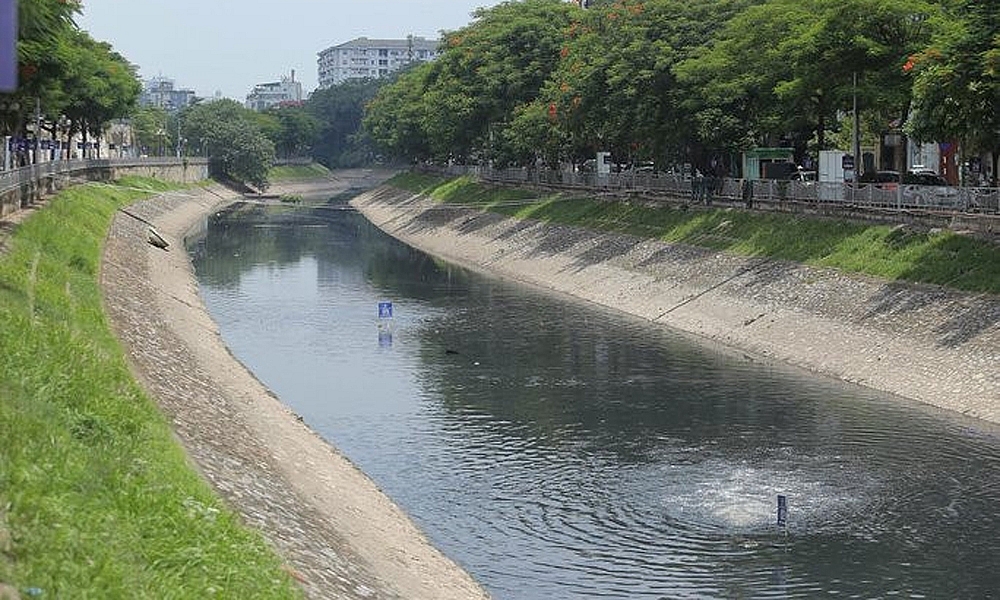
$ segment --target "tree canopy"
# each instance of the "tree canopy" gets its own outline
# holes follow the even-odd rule
[[[366,133],[382,151],[417,160],[490,161],[494,165],[573,162],[604,149],[624,160],[696,163],[757,145],[791,145],[799,156],[830,148],[857,98],[864,124],[877,133],[905,126],[920,141],[961,141],[969,151],[997,151],[1000,45],[999,4],[992,0],[615,0],[589,3],[587,10],[559,0],[520,0],[478,11],[472,24],[443,36],[441,56],[433,63],[419,65],[380,89],[368,107],[363,122]]]
[[[69,119],[70,134],[78,132],[99,136],[110,120],[127,116],[133,109],[141,89],[134,67],[107,43],[97,41],[76,27],[73,19],[80,9],[80,4],[72,0],[32,0],[19,2],[18,74],[19,78],[18,90],[10,94],[0,94],[4,104],[0,133],[23,136],[36,110],[40,108],[43,128],[53,130],[60,118]]]
[[[191,106],[180,112],[178,128],[186,140],[200,153],[206,154],[209,159],[210,170],[213,174],[248,183],[260,189],[267,188],[267,174],[275,159],[275,145],[264,132],[259,115],[232,100],[222,99]]]
[[[909,132],[919,141],[958,139],[973,150],[992,153],[993,185],[997,185],[997,162],[1000,157],[1000,4],[994,0],[962,0],[957,11],[958,18],[947,27],[940,29],[929,46],[909,57],[902,70],[914,76],[914,110],[908,125]]]

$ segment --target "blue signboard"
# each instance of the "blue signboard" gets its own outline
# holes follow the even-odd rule
[[[392,303],[387,301],[383,301],[378,303],[378,319],[391,319],[393,316],[393,308]]]
[[[777,495],[777,524],[782,527],[786,526],[787,520],[787,497],[784,495]]]
[[[17,84],[17,51],[16,47],[17,33],[17,6],[15,0],[0,0],[0,92],[12,92],[16,90]]]

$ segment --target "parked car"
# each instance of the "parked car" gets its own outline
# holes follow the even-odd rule
[[[789,177],[789,181],[808,182],[813,182],[817,181],[817,171],[798,169],[797,171],[791,173]]]
[[[952,186],[941,176],[931,171],[910,171],[903,175],[901,181],[899,172],[890,170],[866,172],[859,177],[858,183],[864,185],[870,185],[880,190],[894,192],[902,185],[900,199],[904,205],[915,207],[944,207],[953,208],[960,204],[960,198],[958,190]]]
[[[862,174],[858,179],[858,184],[871,185],[879,189],[895,190],[900,181],[899,172],[890,170],[883,170],[881,171],[868,171]]]
[[[910,171],[903,177],[903,195],[905,200],[918,206],[932,206],[954,208],[960,204],[959,190],[951,185],[942,176],[931,171]]]

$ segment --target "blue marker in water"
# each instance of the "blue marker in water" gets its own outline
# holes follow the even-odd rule
[[[386,301],[382,301],[378,303],[378,319],[393,319],[393,309],[392,302]]]
[[[777,526],[785,527],[787,523],[787,496],[779,494],[777,497]]]

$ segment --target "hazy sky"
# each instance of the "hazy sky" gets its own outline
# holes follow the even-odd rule
[[[173,79],[179,88],[193,89],[198,96],[211,96],[220,90],[222,95],[242,101],[255,84],[277,80],[294,69],[306,95],[317,87],[317,53],[326,48],[360,37],[402,39],[411,34],[437,40],[440,30],[451,31],[470,24],[475,8],[500,4],[499,0],[162,0],[83,0],[82,14],[75,21],[95,39],[111,43],[115,50],[137,65],[142,78],[161,76]]]

